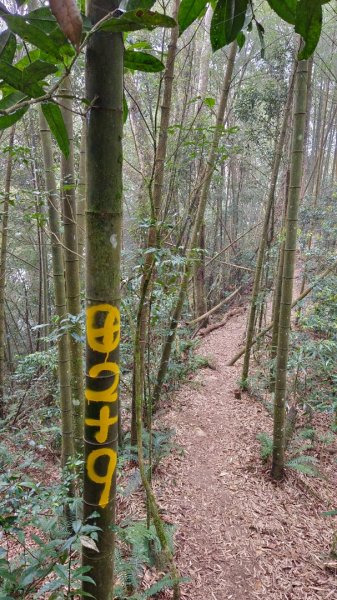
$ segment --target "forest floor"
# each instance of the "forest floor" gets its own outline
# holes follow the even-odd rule
[[[234,396],[240,377],[241,361],[233,367],[227,367],[226,363],[242,346],[245,333],[246,313],[242,312],[229,320],[226,326],[211,333],[204,338],[198,349],[198,354],[210,358],[213,368],[202,368],[191,381],[180,388],[171,406],[160,418],[161,424],[175,429],[175,450],[161,463],[159,475],[155,479],[155,490],[165,520],[176,525],[176,558],[181,575],[190,578],[190,582],[182,585],[182,598],[186,600],[243,600],[258,599],[279,600],[337,599],[337,562],[330,554],[337,517],[322,517],[322,512],[336,508],[336,439],[331,446],[316,444],[314,454],[319,460],[322,478],[311,478],[301,473],[288,469],[284,480],[276,485],[271,481],[268,467],[261,462],[260,445],[256,437],[259,432],[272,433],[272,418],[262,402],[246,393],[242,393],[239,399]],[[320,415],[314,421],[315,430],[329,431],[331,417]],[[166,591],[160,598],[172,597]]]

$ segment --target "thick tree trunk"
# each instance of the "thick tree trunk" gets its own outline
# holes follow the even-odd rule
[[[272,477],[278,479],[282,478],[284,467],[285,435],[285,412],[288,354],[292,297],[296,247],[297,241],[298,213],[303,167],[304,139],[307,105],[308,61],[300,61],[297,68],[293,131],[292,140],[292,154],[291,161],[289,194],[286,223],[286,237],[284,253],[284,261],[282,291],[280,309],[277,360],[275,378],[274,420]]]
[[[96,583],[83,582],[83,592],[91,594],[97,600],[113,600],[113,573],[116,478],[118,432],[118,401],[120,322],[120,267],[122,211],[122,170],[123,100],[123,35],[114,33],[97,32],[89,39],[86,57],[86,97],[92,104],[87,117],[87,148],[86,281],[87,308],[86,325],[86,370],[87,374],[85,416],[84,520],[93,522],[92,515],[95,511],[99,515],[94,521],[100,529],[97,542],[98,552],[83,547],[83,566],[91,566],[90,576]],[[119,0],[103,0],[99,3],[89,0],[88,15],[93,24],[118,8]]]

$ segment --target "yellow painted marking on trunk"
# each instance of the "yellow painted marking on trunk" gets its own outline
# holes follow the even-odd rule
[[[87,471],[89,479],[95,483],[104,485],[104,487],[99,500],[99,505],[103,508],[109,503],[112,480],[117,462],[117,453],[113,450],[109,448],[102,448],[91,451],[87,459]],[[95,469],[96,461],[100,458],[105,456],[109,458],[105,475],[99,475]]]
[[[120,371],[117,363],[111,362],[105,362],[94,365],[89,371],[89,377],[93,378],[97,378],[100,374],[105,371],[110,371],[115,377],[115,378],[111,386],[105,390],[101,391],[97,391],[86,389],[85,394],[86,399],[90,402],[115,402],[118,396],[117,392],[117,388],[119,383],[119,375]]]
[[[104,443],[107,439],[109,430],[109,427],[117,422],[118,418],[117,416],[113,417],[110,417],[110,410],[109,406],[105,406],[100,409],[100,414],[99,419],[85,419],[86,425],[95,427],[99,427],[99,431],[95,435],[96,440],[100,443]]]
[[[118,347],[120,340],[120,313],[117,307],[112,306],[108,304],[101,304],[99,305],[87,308],[87,337],[88,343],[91,349],[106,354],[111,352]],[[95,326],[96,318],[99,313],[107,313],[105,320],[104,325],[100,327]]]

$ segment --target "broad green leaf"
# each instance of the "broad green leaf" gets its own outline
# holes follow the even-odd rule
[[[182,0],[179,10],[178,17],[179,30],[180,34],[188,28],[200,15],[207,4],[207,0]]]
[[[15,53],[16,49],[16,36],[8,30],[4,30],[0,35],[0,56],[1,60],[11,64],[14,58]]]
[[[164,65],[160,60],[153,56],[149,54],[139,51],[134,51],[129,49],[125,50],[124,57],[124,66],[129,69],[147,72],[158,72],[164,70]]]
[[[18,91],[11,93],[6,96],[0,100],[0,108],[1,110],[5,110],[15,105],[22,100],[27,97],[26,95]]]
[[[0,115],[0,130],[5,129],[11,126],[15,123],[22,118],[23,115],[27,112],[28,108],[28,106],[26,106],[22,108],[9,115]]]
[[[43,95],[44,91],[42,87],[36,83],[32,83],[29,81],[27,81],[22,71],[0,59],[0,78],[4,80],[8,84],[15,89],[25,93],[32,97],[36,98]]]
[[[20,36],[25,41],[33,45],[54,57],[61,58],[59,48],[42,29],[28,22],[24,18],[19,15],[4,15],[3,18],[12,32]]]
[[[41,105],[43,113],[48,123],[50,129],[60,149],[67,159],[69,155],[69,140],[66,128],[60,108],[60,107],[52,102],[46,102]]]
[[[297,4],[295,31],[302,36],[305,43],[305,47],[299,54],[299,60],[304,60],[310,57],[313,53],[318,43],[320,37],[322,26],[322,21],[323,17],[322,12],[322,8],[320,0],[299,0]]]
[[[54,64],[44,61],[40,60],[36,60],[29,65],[23,70],[22,74],[23,82],[32,83],[37,82],[43,80],[46,76],[51,74],[57,72],[58,68]]]
[[[248,0],[219,0],[213,15],[210,34],[212,47],[213,51],[218,50],[234,41],[241,30],[245,22],[245,18],[248,4]]]
[[[36,50],[31,50],[29,53],[24,55],[20,60],[16,62],[14,66],[19,69],[22,70],[33,62],[34,62],[40,58],[41,52],[39,49],[34,49]]]
[[[120,3],[120,8],[126,11],[131,11],[137,9],[143,9],[147,10],[153,8],[151,7],[155,4],[155,0],[122,0],[121,5]]]
[[[25,16],[26,20],[43,30],[46,34],[50,34],[58,25],[56,20],[51,11],[49,7],[42,7],[32,11]]]
[[[115,32],[134,31],[143,29],[147,29],[151,30],[157,27],[174,27],[176,24],[174,20],[170,17],[157,12],[138,10],[126,12],[119,17],[111,17],[101,25],[100,30]]]
[[[296,18],[296,12],[297,0],[267,0],[270,6],[282,19],[291,24],[295,24]]]

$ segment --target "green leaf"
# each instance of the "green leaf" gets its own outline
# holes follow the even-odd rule
[[[305,47],[300,52],[298,56],[299,60],[304,60],[310,57],[313,53],[318,43],[321,33],[323,16],[322,13],[322,6],[320,0],[299,0],[297,4],[295,31],[300,34],[305,42]]]
[[[124,57],[124,67],[134,70],[148,72],[158,72],[164,70],[164,64],[160,60],[153,56],[149,54],[139,51],[134,51],[129,49],[125,50]]]
[[[125,124],[127,120],[129,112],[128,106],[124,93],[123,98],[123,123]]]
[[[46,34],[50,34],[58,26],[57,22],[55,18],[51,12],[50,8],[46,7],[42,7],[32,11],[24,17],[26,20],[43,30]]]
[[[66,159],[69,155],[69,140],[66,127],[63,118],[61,111],[59,106],[51,102],[42,103],[42,111],[48,123],[50,129],[61,151],[65,155]]]
[[[200,15],[204,9],[207,3],[207,0],[182,0],[179,10],[178,15],[179,32],[182,34]]]
[[[237,36],[236,39],[240,50],[242,49],[245,43],[246,39],[245,34],[241,31],[240,31]]]
[[[48,36],[43,30],[31,23],[27,22],[27,20],[19,15],[8,15],[2,15],[2,17],[6,22],[10,30],[21,37],[25,41],[33,45],[60,60],[61,57],[58,46]]]
[[[0,58],[6,62],[11,64],[14,58],[15,53],[16,49],[16,36],[8,30],[4,30],[0,35]]]
[[[155,4],[155,0],[122,0],[121,5],[120,3],[120,8],[126,11],[131,11],[135,9],[151,9],[154,4]]]
[[[206,105],[210,108],[213,108],[215,105],[215,99],[211,97],[205,97],[203,101],[205,105]]]
[[[261,58],[264,59],[265,57],[265,44],[264,35],[265,31],[263,26],[257,21],[255,21],[257,29],[260,42],[261,46],[261,52],[260,50],[261,56]]]
[[[296,16],[296,12],[297,0],[267,0],[270,6],[282,19],[291,24],[295,24]]]
[[[40,81],[44,79],[48,75],[57,72],[58,68],[54,64],[44,61],[40,60],[36,60],[23,70],[22,75],[23,81],[27,81],[27,83],[32,83]]]
[[[229,44],[235,40],[243,27],[245,22],[245,18],[248,4],[248,0],[219,0],[213,15],[210,34],[212,47],[213,51],[216,51]]]
[[[323,516],[336,516],[337,514],[337,510],[335,509],[336,510],[327,511],[322,513]]]
[[[25,93],[32,97],[38,97],[44,94],[44,90],[39,84],[33,83],[26,79],[24,72],[9,64],[0,59],[0,78],[4,80],[8,84],[15,89]]]
[[[100,30],[115,32],[134,31],[143,29],[147,29],[151,30],[157,27],[172,27],[176,26],[176,22],[170,17],[157,12],[138,10],[133,10],[135,11],[125,12],[119,17],[112,17],[107,20],[101,25]]]
[[[28,108],[28,106],[26,106],[22,108],[9,115],[0,115],[0,130],[6,129],[7,128],[11,126],[15,123],[22,118],[23,115],[27,112]]]
[[[3,110],[10,108],[25,98],[26,98],[26,95],[20,92],[16,91],[16,92],[11,93],[6,96],[0,100],[0,109]]]

